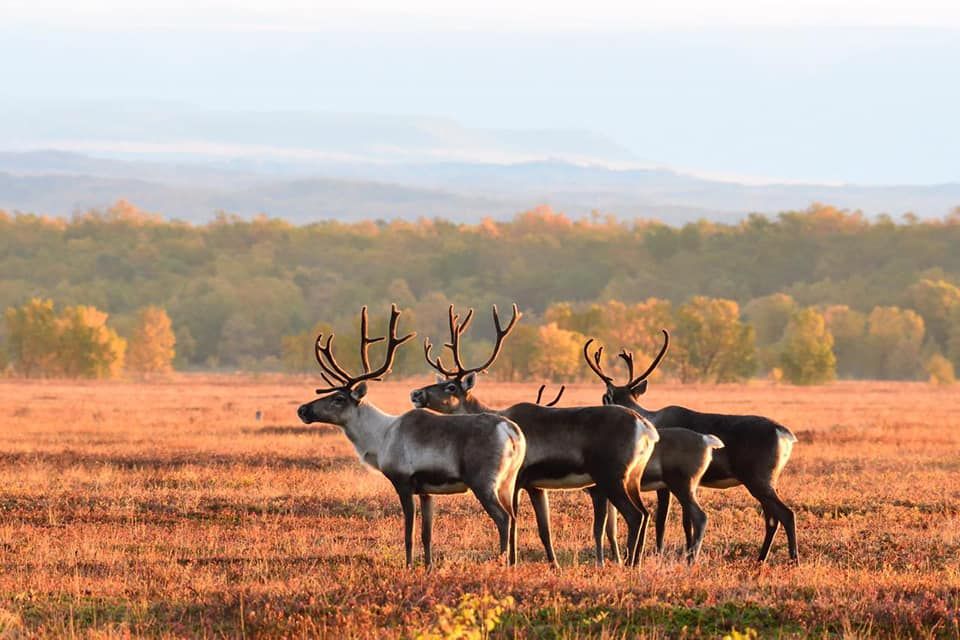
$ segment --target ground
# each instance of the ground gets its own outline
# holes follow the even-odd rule
[[[151,382],[0,381],[0,637],[245,636],[411,637],[445,630],[483,608],[496,636],[528,638],[577,637],[716,637],[749,627],[764,637],[816,635],[957,637],[960,602],[960,391],[917,383],[845,383],[805,388],[759,383],[700,387],[653,382],[646,398],[652,408],[675,402],[704,410],[765,414],[791,427],[800,440],[780,482],[781,496],[796,510],[802,563],[790,566],[781,532],[767,566],[754,561],[764,531],[757,506],[743,488],[700,491],[710,521],[700,563],[691,569],[677,557],[682,536],[676,512],[671,516],[665,557],[647,551],[641,568],[593,567],[589,501],[581,491],[554,495],[554,531],[562,570],[547,568],[526,501],[520,517],[521,566],[509,570],[496,560],[495,529],[470,495],[438,498],[434,571],[404,569],[400,507],[386,480],[360,465],[344,435],[333,427],[300,425],[294,412],[299,403],[312,398],[315,379],[182,376]],[[422,381],[373,383],[367,399],[390,411],[406,411],[408,390]],[[477,393],[495,405],[533,398],[537,384],[494,384],[482,379]],[[562,404],[597,403],[602,389],[589,383],[569,388]]]

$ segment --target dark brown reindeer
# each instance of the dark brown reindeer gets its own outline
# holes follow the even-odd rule
[[[638,564],[641,555],[649,516],[640,499],[640,478],[659,436],[651,424],[635,412],[618,407],[549,408],[530,403],[521,403],[496,412],[519,424],[527,440],[527,452],[517,480],[514,511],[520,487],[528,492],[535,511],[539,533],[549,563],[557,564],[551,538],[547,490],[570,490],[591,487],[600,497],[601,512],[595,515],[594,534],[598,563],[602,563],[602,537],[608,499],[626,519],[628,526],[628,562]],[[473,317],[472,309],[461,322],[451,305],[449,312],[450,343],[444,345],[450,350],[454,369],[446,368],[440,358],[431,359],[431,343],[425,339],[424,353],[428,363],[442,375],[439,382],[410,392],[414,406],[429,408],[447,414],[473,414],[492,411],[471,393],[478,374],[491,366],[501,351],[504,340],[521,316],[515,304],[511,322],[503,329],[495,305],[493,313],[497,336],[491,356],[481,366],[466,368],[461,360],[460,339]]]
[[[759,556],[761,563],[766,560],[777,529],[782,524],[787,535],[789,555],[794,562],[798,561],[798,553],[794,512],[781,500],[776,491],[777,481],[790,456],[797,439],[788,428],[762,416],[703,413],[679,406],[670,406],[654,411],[647,410],[638,403],[638,399],[646,390],[648,377],[661,362],[669,346],[669,333],[663,329],[664,339],[663,347],[647,369],[635,377],[633,353],[623,350],[619,355],[628,368],[628,383],[618,386],[612,378],[603,373],[601,365],[602,346],[590,357],[589,350],[592,339],[584,345],[584,356],[588,364],[606,385],[603,403],[628,407],[651,421],[660,429],[682,426],[700,433],[716,435],[723,443],[725,448],[717,451],[701,481],[701,486],[720,489],[743,485],[760,504],[764,515],[765,533]],[[670,504],[670,491],[659,488],[656,522],[658,544],[661,539]]]
[[[515,564],[516,558],[513,499],[517,475],[525,455],[525,438],[516,424],[500,415],[443,416],[427,410],[411,410],[399,416],[389,415],[365,400],[368,380],[381,380],[390,370],[398,347],[414,337],[414,333],[398,338],[396,332],[400,313],[394,304],[391,311],[384,363],[371,372],[368,356],[369,345],[385,339],[367,337],[367,308],[362,309],[360,351],[363,373],[353,376],[337,363],[333,351],[333,333],[323,342],[323,335],[317,336],[315,355],[328,388],[315,390],[322,397],[299,406],[298,415],[304,423],[323,422],[340,426],[354,446],[361,461],[383,473],[395,487],[403,510],[406,565],[412,566],[412,541],[414,521],[414,495],[419,495],[422,522],[421,535],[426,566],[432,564],[433,495],[473,492],[496,525],[500,539],[500,554],[508,550],[508,563]]]
[[[659,428],[660,439],[655,445],[653,453],[642,475],[641,491],[663,490],[676,497],[682,508],[687,560],[691,563],[695,562],[701,549],[708,518],[697,500],[697,488],[713,457],[713,450],[725,446],[716,436],[698,433],[684,428]],[[591,497],[602,502],[593,506],[596,514],[606,508],[607,520],[607,537],[610,543],[613,557],[618,558],[616,515],[599,495],[592,493]],[[657,531],[657,553],[663,552],[663,539],[662,530]],[[545,406],[553,406],[558,403],[565,389],[561,387],[556,397]],[[545,385],[538,390],[537,404],[540,404]]]

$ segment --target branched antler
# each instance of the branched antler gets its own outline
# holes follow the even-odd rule
[[[508,325],[504,328],[499,317],[497,306],[493,305],[492,311],[496,332],[496,338],[494,348],[491,355],[485,363],[477,367],[466,368],[463,364],[460,352],[461,336],[469,326],[473,317],[473,308],[470,309],[462,322],[459,319],[459,315],[455,314],[453,304],[448,308],[450,341],[443,345],[451,351],[455,369],[447,369],[443,364],[439,355],[435,360],[431,359],[432,345],[427,337],[424,342],[424,354],[428,364],[446,378],[453,379],[460,379],[469,373],[484,372],[494,363],[501,351],[505,339],[511,332],[522,315],[515,302],[512,306],[513,315]]]
[[[411,333],[399,338],[396,334],[400,311],[392,304],[387,337],[371,338],[367,335],[367,308],[365,305],[361,312],[361,326],[360,355],[363,372],[358,376],[351,376],[336,360],[332,347],[334,334],[330,334],[325,344],[322,341],[322,333],[317,339],[315,346],[315,356],[322,369],[321,376],[330,388],[315,390],[319,394],[344,389],[351,389],[358,383],[368,380],[379,380],[391,370],[398,347],[415,337],[415,333]],[[370,370],[368,351],[369,345],[379,342],[387,339],[386,351],[383,364],[375,371]]]
[[[583,351],[584,357],[588,365],[594,372],[598,376],[606,383],[610,384],[614,383],[612,377],[606,375],[602,370],[601,359],[603,348],[602,346],[599,347],[593,356],[592,361],[589,352],[589,347],[595,341],[592,337],[584,344]]]
[[[372,339],[368,337],[367,327],[368,327],[367,307],[363,306],[361,314],[361,329],[360,358],[364,373],[368,373],[370,369],[368,353],[368,349],[370,345],[384,340],[384,337],[381,337]]]
[[[662,348],[646,370],[638,376],[634,377],[634,353],[623,348],[618,355],[627,365],[629,382],[624,386],[631,389],[643,381],[657,368],[667,352],[669,345],[669,332],[665,329],[661,329],[665,339]],[[606,384],[614,385],[613,378],[603,373],[601,364],[602,346],[593,354],[592,362],[589,353],[589,346],[593,342],[592,338],[584,344],[584,356],[589,366]]]

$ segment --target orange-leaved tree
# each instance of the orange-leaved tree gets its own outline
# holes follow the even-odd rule
[[[115,330],[107,325],[108,314],[91,306],[80,305],[72,307],[67,307],[57,319],[58,329],[58,347],[55,359],[54,373],[65,377],[104,378],[116,377],[123,368],[126,346],[126,341],[117,334]]]
[[[172,362],[176,354],[175,350],[176,340],[170,317],[162,307],[148,306],[138,310],[136,324],[129,339],[126,360],[127,369],[141,374],[156,373],[168,373],[173,370]]]

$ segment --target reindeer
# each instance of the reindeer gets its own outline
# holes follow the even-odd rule
[[[604,403],[628,407],[651,421],[661,430],[678,426],[718,437],[725,445],[714,456],[701,481],[701,486],[721,489],[743,485],[761,505],[766,530],[759,556],[760,563],[766,561],[776,531],[782,523],[787,536],[789,555],[793,562],[798,562],[798,553],[794,512],[781,500],[776,491],[777,481],[790,456],[797,439],[787,427],[762,416],[703,413],[679,406],[670,406],[654,411],[646,410],[637,401],[647,388],[647,378],[661,362],[669,347],[669,333],[663,329],[664,345],[645,372],[635,377],[633,353],[622,349],[619,355],[628,368],[628,383],[618,386],[611,377],[603,373],[601,365],[602,346],[590,358],[589,351],[592,339],[585,343],[583,353],[588,365],[605,384]],[[656,516],[656,533],[659,547],[670,505],[670,492],[666,489],[657,489],[658,501]]]
[[[430,339],[424,341],[424,354],[428,363],[439,372],[438,383],[411,391],[411,400],[415,406],[429,408],[447,414],[471,414],[490,412],[509,418],[519,424],[527,440],[527,453],[518,476],[514,502],[515,512],[520,487],[528,492],[535,511],[539,535],[545,549],[548,563],[557,564],[551,538],[547,490],[571,490],[592,487],[599,497],[595,504],[601,504],[601,513],[595,513],[594,535],[599,565],[603,560],[602,540],[607,500],[612,503],[628,522],[628,563],[639,564],[649,518],[640,496],[640,478],[659,436],[651,424],[635,412],[618,407],[547,408],[530,403],[521,403],[499,411],[490,410],[471,393],[479,373],[487,370],[498,357],[505,339],[521,316],[515,303],[512,318],[506,329],[502,327],[496,306],[492,308],[497,337],[492,353],[483,365],[470,368],[464,367],[460,353],[460,338],[474,317],[472,308],[462,322],[451,304],[449,311],[450,343],[445,345],[451,352],[454,369],[446,369],[440,357],[432,360]]]
[[[688,562],[693,564],[698,557],[705,533],[707,517],[697,500],[697,490],[701,479],[713,458],[713,450],[725,446],[717,436],[699,433],[683,428],[658,429],[660,438],[656,443],[651,457],[643,473],[641,481],[641,491],[664,490],[675,496],[681,505],[686,543],[686,554]],[[619,554],[617,536],[616,515],[601,495],[592,492],[595,513],[606,512],[606,530],[613,557],[618,562]],[[565,390],[565,385],[561,387],[555,398],[542,406],[556,406]],[[657,541],[657,553],[663,553],[663,534],[658,530]],[[540,406],[545,384],[538,391],[536,403]]]
[[[333,350],[333,333],[324,342],[322,333],[315,342],[315,355],[321,370],[320,375],[329,386],[315,391],[322,397],[299,406],[298,415],[304,423],[323,422],[341,426],[361,461],[383,473],[393,485],[400,499],[403,514],[406,564],[412,566],[412,541],[414,521],[414,495],[419,496],[421,511],[421,536],[426,566],[432,565],[433,495],[473,492],[496,525],[499,533],[501,555],[508,550],[508,564],[516,563],[515,518],[513,500],[517,476],[526,451],[525,438],[516,423],[499,415],[444,416],[418,408],[397,416],[387,414],[365,400],[368,380],[381,380],[391,370],[397,348],[414,337],[414,333],[398,338],[396,333],[400,312],[392,305],[384,362],[378,369],[371,370],[368,357],[368,346],[385,338],[368,338],[366,306],[361,313],[360,356],[363,372],[355,377],[337,363]]]

